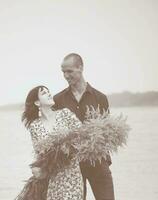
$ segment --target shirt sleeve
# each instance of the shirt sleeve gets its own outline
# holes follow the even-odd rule
[[[107,95],[102,95],[100,98],[99,103],[100,101],[101,107],[101,112],[105,111],[109,113],[110,113],[109,104],[108,100],[106,96]]]
[[[36,155],[40,154],[39,153],[37,147],[39,143],[41,140],[41,138],[39,130],[36,126],[36,123],[34,122],[32,122],[29,127],[29,129],[31,136],[33,148]]]

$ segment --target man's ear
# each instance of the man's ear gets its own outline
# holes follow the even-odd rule
[[[81,65],[79,65],[80,70],[83,71],[83,66]]]
[[[82,72],[83,71],[83,67],[84,66],[80,65],[76,67],[77,71]]]
[[[39,100],[35,101],[34,103],[38,108],[40,105],[40,104]]]

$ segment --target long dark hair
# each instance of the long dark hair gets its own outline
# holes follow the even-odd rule
[[[29,129],[29,126],[34,120],[39,118],[39,109],[35,104],[34,105],[35,101],[39,100],[38,95],[39,90],[40,88],[42,89],[44,88],[48,89],[48,88],[42,85],[41,85],[39,86],[38,86],[34,88],[28,93],[25,103],[25,109],[22,115],[22,121],[27,129],[28,127]]]

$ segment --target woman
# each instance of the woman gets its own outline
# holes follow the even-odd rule
[[[25,106],[25,110],[23,114],[22,119],[27,129],[30,131],[34,149],[35,151],[35,156],[39,157],[38,154],[37,145],[51,134],[54,135],[58,133],[62,134],[63,129],[63,137],[66,130],[70,130],[81,125],[81,123],[76,117],[70,110],[66,108],[56,111],[51,109],[53,104],[54,104],[53,99],[47,87],[43,86],[39,86],[32,89],[29,93],[26,100]],[[70,164],[64,169],[58,172],[56,176],[52,175],[49,179],[48,187],[46,197],[47,200],[67,200],[71,199],[76,200],[83,200],[83,183],[82,176],[80,170],[79,163],[73,159]],[[33,175],[38,179],[42,179],[43,174],[42,170],[38,167],[33,167],[32,170]]]

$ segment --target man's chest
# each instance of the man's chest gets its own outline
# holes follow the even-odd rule
[[[99,104],[99,102],[95,96],[93,95],[88,94],[86,95],[84,94],[80,99],[79,101],[76,99],[74,95],[73,96],[71,95],[64,96],[60,102],[60,103],[59,107],[61,108],[65,108],[65,107],[69,109],[76,114],[77,117],[82,121],[84,121],[86,112],[88,107],[94,106],[92,107],[97,108]]]

